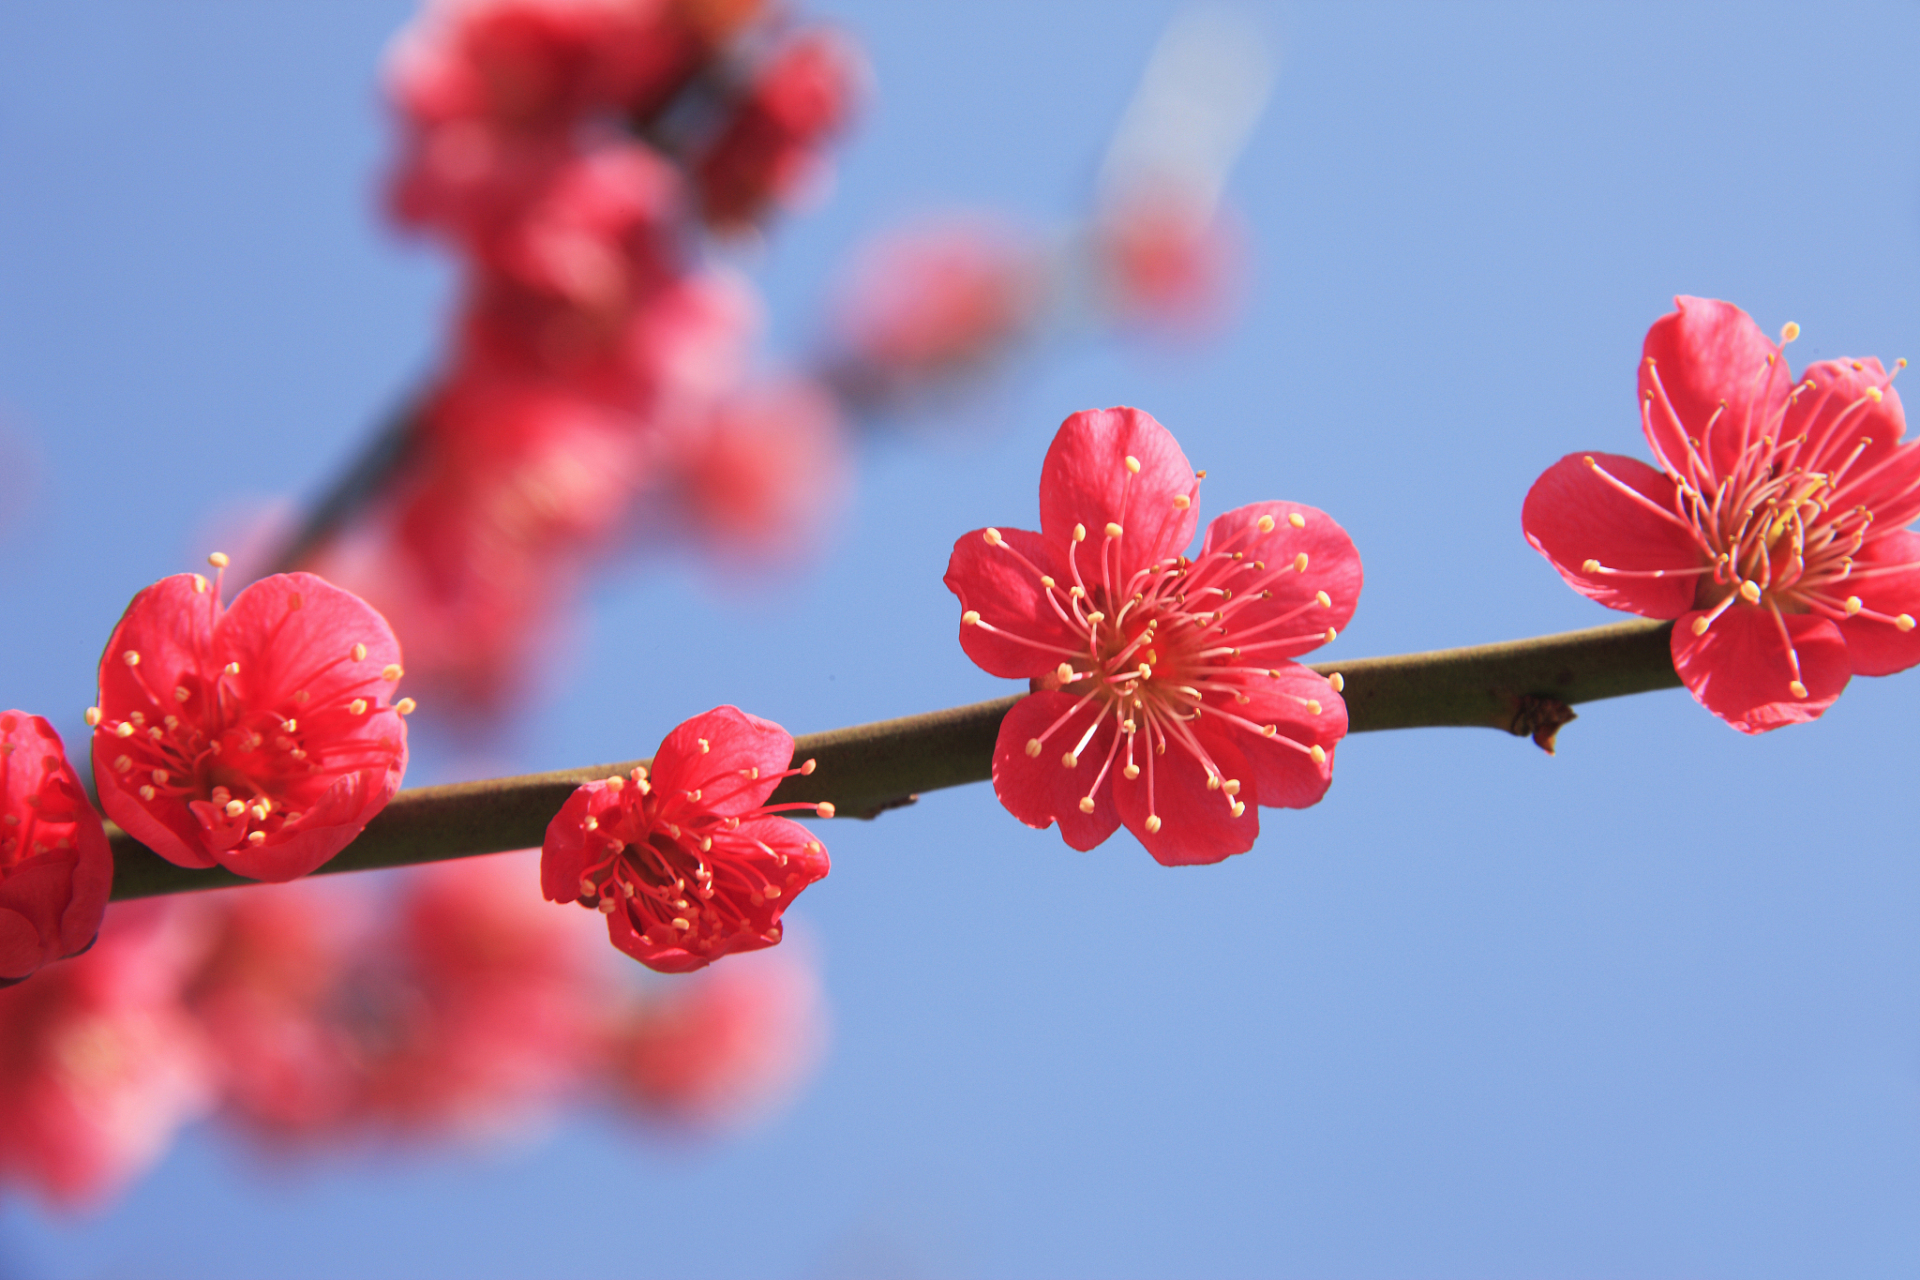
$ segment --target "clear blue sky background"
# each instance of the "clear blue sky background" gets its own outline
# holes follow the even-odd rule
[[[1554,759],[1494,732],[1429,730],[1354,738],[1319,809],[1266,817],[1257,849],[1211,870],[1162,870],[1123,834],[1089,855],[1007,819],[984,786],[930,796],[915,810],[828,828],[835,872],[796,909],[824,953],[837,1027],[833,1053],[812,1091],[769,1128],[710,1148],[649,1144],[593,1115],[511,1151],[268,1169],[209,1129],[196,1130],[113,1210],[76,1222],[0,1206],[4,1277],[671,1276],[931,1280],[970,1277],[1904,1277],[1920,1273],[1920,876],[1912,799],[1920,674],[1858,682],[1819,724],[1745,740],[1674,691],[1585,708]],[[1171,425],[1208,479],[1210,511],[1269,496],[1321,505],[1353,532],[1368,567],[1364,600],[1335,657],[1494,640],[1612,620],[1566,589],[1519,535],[1520,499],[1543,467],[1576,448],[1640,453],[1632,374],[1643,330],[1682,291],[1734,299],[1769,329],[1802,323],[1794,357],[1920,355],[1919,15],[1913,7],[1292,5],[1265,11],[1284,54],[1275,98],[1232,185],[1259,260],[1241,325],[1199,351],[1120,343],[1062,351],[968,416],[955,438],[873,447],[834,558],[791,586],[746,586],[677,561],[607,583],[559,696],[498,750],[503,767],[543,768],[644,754],[678,718],[732,700],[803,732],[1001,693],[961,655],[942,573],[953,536],[983,523],[1033,524],[1039,457],[1058,419],[1083,406],[1138,403]],[[101,640],[133,590],[202,554],[207,514],[239,494],[311,493],[434,355],[449,296],[445,264],[383,232],[371,196],[389,145],[375,65],[406,3],[16,3],[0,7],[0,416],[37,457],[37,484],[0,478],[0,626],[0,704],[42,709],[76,732]],[[848,247],[898,216],[957,203],[1005,208],[1044,225],[1075,210],[1169,4],[835,0],[876,63],[878,95],[827,208],[786,226],[757,268],[791,345]]]

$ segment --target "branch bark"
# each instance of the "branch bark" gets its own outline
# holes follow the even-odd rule
[[[1553,731],[1571,717],[1570,704],[1680,686],[1669,653],[1671,622],[1636,622],[1483,646],[1314,665],[1316,672],[1342,677],[1352,733],[1419,727],[1484,726],[1533,737],[1551,752]],[[1000,720],[1023,694],[971,705],[799,737],[794,760],[816,759],[813,775],[788,778],[774,795],[776,802],[832,800],[842,817],[868,817],[911,803],[923,792],[988,780]],[[574,788],[585,781],[628,772],[643,759],[543,773],[402,791],[353,844],[319,870],[325,873],[382,868],[539,846],[547,824]],[[252,883],[223,870],[177,868],[109,824],[116,865],[113,897],[117,900]]]

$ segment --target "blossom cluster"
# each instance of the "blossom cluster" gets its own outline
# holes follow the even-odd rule
[[[209,1115],[259,1146],[282,1152],[480,1139],[522,1131],[565,1106],[596,1099],[612,1118],[675,1129],[732,1125],[783,1099],[817,1061],[824,1030],[817,979],[806,951],[785,950],[693,980],[643,984],[597,940],[593,916],[543,905],[531,854],[504,855],[405,871],[118,904],[92,950],[0,995],[0,1183],[64,1206],[103,1200],[162,1154],[182,1123]]]
[[[465,280],[446,368],[414,404],[401,459],[365,522],[319,557],[314,566],[375,602],[406,638],[416,673],[453,708],[487,709],[513,690],[591,563],[638,533],[702,537],[726,549],[788,555],[830,511],[843,468],[843,427],[833,398],[805,377],[756,374],[750,357],[761,305],[743,278],[703,262],[702,246],[712,233],[737,234],[818,185],[826,142],[846,123],[864,73],[848,40],[827,28],[779,29],[754,0],[449,0],[431,5],[395,44],[390,91],[404,134],[390,208],[402,226],[434,236],[458,256]]]

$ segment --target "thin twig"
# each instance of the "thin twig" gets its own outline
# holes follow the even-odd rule
[[[1669,652],[1670,623],[1643,621],[1485,646],[1318,664],[1314,670],[1342,676],[1352,733],[1416,727],[1485,726],[1540,738],[1543,705],[1560,709],[1546,733],[1571,716],[1569,704],[1679,686]],[[816,759],[813,775],[791,777],[776,791],[776,801],[833,801],[842,817],[869,817],[912,802],[920,793],[989,779],[999,722],[1022,695],[797,738],[795,760]],[[645,761],[627,762],[402,791],[353,844],[322,868],[321,873],[392,867],[538,846],[550,819],[580,782],[627,772]],[[177,868],[110,825],[116,864],[114,898],[125,899],[251,883],[222,869]]]

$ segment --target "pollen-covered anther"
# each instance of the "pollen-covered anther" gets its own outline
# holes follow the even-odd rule
[[[1801,328],[1797,322],[1789,321],[1781,328],[1780,340],[1783,345],[1793,342],[1800,336]]]
[[[129,722],[123,721],[113,729],[115,736],[122,738],[130,737],[135,731],[134,726]]]
[[[1232,816],[1236,818],[1244,815],[1246,808],[1245,803],[1235,800],[1230,803],[1230,812]]]
[[[1864,394],[1867,399],[1875,403],[1880,403],[1883,398],[1883,392],[1877,387],[1870,386],[1865,389]]]
[[[1071,751],[1062,754],[1061,763],[1064,767],[1071,769],[1077,767],[1078,761],[1077,755]]]
[[[1309,564],[1309,558],[1306,552],[1302,552],[1297,554],[1293,561],[1293,567],[1296,572],[1304,572]]]
[[[1086,529],[1084,524],[1076,523],[1073,532],[1073,539],[1076,543],[1084,541],[1086,537]]]
[[[404,673],[403,668],[398,664],[388,664],[383,668],[381,676],[384,681],[392,682],[400,679]]]
[[[1789,682],[1789,690],[1796,699],[1804,699],[1809,696],[1807,688],[1798,678]]]
[[[246,805],[237,799],[226,802],[223,810],[227,817],[238,817],[245,811]]]
[[[113,761],[113,768],[118,772],[124,773],[130,770],[132,766],[131,756],[123,755]]]
[[[194,592],[197,594],[204,594],[208,589],[209,585],[207,581],[202,575],[196,573],[192,575]]]
[[[1690,625],[1690,629],[1693,635],[1698,636],[1704,635],[1709,628],[1711,620],[1711,616],[1704,614],[1695,618]]]
[[[1326,763],[1327,754],[1323,747],[1315,743],[1308,749],[1308,755],[1317,766]]]
[[[1127,470],[1133,474],[1138,474],[1141,469],[1141,465],[1138,459],[1130,454],[1124,457],[1124,464]]]
[[[1095,810],[1097,806],[1095,800],[1090,796],[1084,796],[1078,802],[1078,807],[1080,812],[1084,814],[1092,814]]]
[[[1137,779],[1141,771],[1140,767],[1137,764],[1129,763],[1123,767],[1122,771],[1123,777],[1130,781]]]
[[[1270,534],[1274,529],[1276,523],[1271,515],[1262,515],[1255,524],[1261,534]]]
[[[1206,788],[1210,791],[1219,790],[1222,784],[1222,778],[1217,774],[1209,773],[1206,782]]]
[[[230,565],[230,558],[225,552],[215,551],[208,555],[207,559],[210,566],[223,569]]]
[[[1271,739],[1277,736],[1277,725],[1271,724],[1261,726],[1260,733],[1266,738]]]
[[[1844,611],[1849,617],[1857,614],[1863,609],[1863,602],[1859,596],[1849,596],[1844,603]]]
[[[363,643],[355,643],[351,650],[352,660],[356,662],[364,661],[367,655],[367,646]]]
[[[266,832],[256,830],[249,833],[246,839],[250,845],[258,846],[264,844],[266,837]]]
[[[144,784],[137,789],[138,793],[143,800],[152,801],[157,793],[154,787],[150,785]]]
[[[998,529],[990,527],[983,532],[983,540],[989,545],[997,547],[1003,545],[1003,537]]]
[[[1175,509],[1184,511],[1190,508],[1191,504],[1191,498],[1187,495],[1175,495],[1172,499],[1172,504]]]
[[[137,650],[125,650],[122,656],[123,660],[127,666],[131,667],[138,666],[141,660],[141,657]]]
[[[1290,525],[1297,529],[1304,528],[1307,522],[1306,517],[1302,514],[1298,512],[1289,513],[1288,520]]]
[[[393,705],[394,712],[402,716],[411,715],[417,708],[417,701],[411,697],[404,697]]]
[[[1337,628],[1329,627],[1324,631],[1324,642],[1331,643],[1337,639],[1338,633]]]
[[[1909,614],[1903,613],[1894,617],[1894,624],[1899,631],[1904,632],[1913,630],[1916,624],[1915,619]]]
[[[351,714],[357,716],[366,714],[370,704],[363,698],[357,698],[348,704],[348,709]]]
[[[803,776],[809,776],[817,769],[817,761],[810,757],[799,766],[799,773]]]
[[[824,818],[833,818],[837,812],[834,803],[822,801],[816,805],[816,812],[819,817]]]
[[[238,661],[230,661],[223,669],[224,674],[228,676],[238,676],[240,669]]]
[[[1308,699],[1305,704],[1310,714],[1315,715],[1320,715],[1323,711],[1323,705],[1316,699]]]
[[[1025,753],[1028,757],[1037,758],[1043,750],[1043,744],[1039,738],[1031,738],[1025,745]]]
[[[1073,682],[1074,674],[1071,664],[1062,661],[1056,669],[1055,673],[1058,680],[1064,685]]]
[[[1151,813],[1145,820],[1145,827],[1149,834],[1156,834],[1161,830],[1163,823],[1159,816]]]
[[[1592,574],[1600,572],[1602,568],[1601,564],[1597,559],[1589,558],[1582,562],[1582,572],[1588,574]]]
[[[1122,536],[1123,532],[1122,528],[1118,523],[1108,522],[1105,527],[1105,533],[1108,538],[1118,538]]]
[[[86,709],[83,719],[89,727],[96,727],[102,722],[102,713],[99,707],[91,706]]]
[[[980,620],[980,614],[974,610],[966,610],[963,614],[961,619],[963,626],[974,626],[979,624]]]
[[[1344,692],[1344,675],[1336,671],[1328,677],[1328,681],[1332,689],[1337,693]]]

